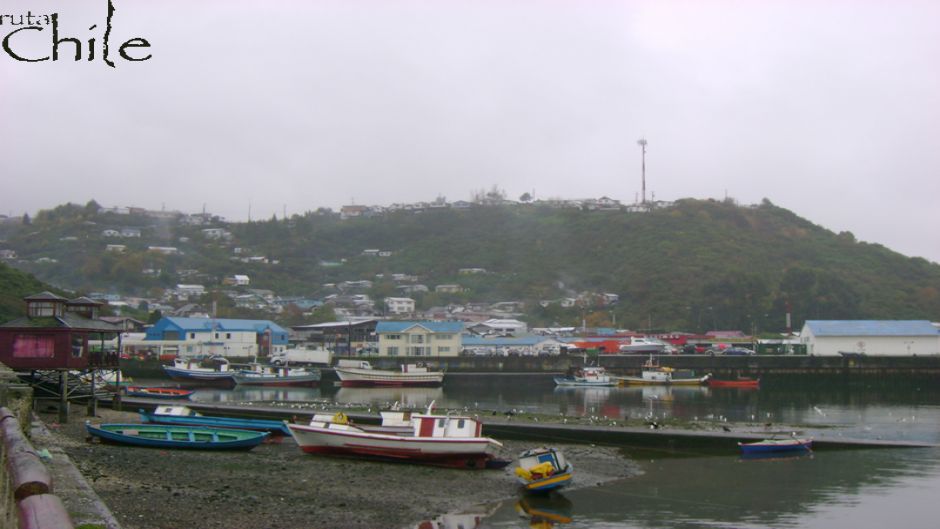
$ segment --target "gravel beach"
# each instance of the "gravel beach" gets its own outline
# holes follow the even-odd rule
[[[267,528],[271,529],[316,528],[408,528],[443,514],[520,495],[511,467],[501,470],[470,471],[411,465],[303,455],[291,438],[277,438],[248,452],[172,451],[91,443],[84,429],[85,409],[75,406],[67,424],[58,424],[56,414],[38,413],[52,434],[52,443],[63,449],[125,529],[214,528]],[[584,487],[637,474],[637,467],[615,448],[586,445],[552,445],[561,448],[576,467],[575,487]],[[138,414],[101,408],[92,422],[139,422]],[[510,457],[536,444],[507,440],[505,456]]]

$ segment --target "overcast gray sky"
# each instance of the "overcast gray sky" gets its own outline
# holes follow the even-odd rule
[[[632,203],[640,191],[640,136],[648,138],[647,188],[658,199],[733,197],[744,204],[765,198],[834,231],[850,230],[860,239],[940,262],[940,1],[714,1],[436,0],[238,1],[115,0],[110,53],[132,36],[150,40],[152,60],[107,67],[102,61],[21,63],[0,52],[0,212],[18,215],[70,201],[200,211],[202,207],[233,220],[261,218],[339,205],[469,199],[473,191],[498,185],[511,199],[533,190],[536,198],[608,196]],[[102,39],[108,0],[0,0],[0,15],[59,12],[61,35]],[[51,30],[17,33],[10,42],[37,58],[51,50]],[[19,28],[2,18],[0,37]]]

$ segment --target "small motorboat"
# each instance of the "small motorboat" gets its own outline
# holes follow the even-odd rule
[[[767,439],[755,442],[746,443],[738,442],[738,445],[744,455],[759,454],[763,454],[773,452],[804,452],[811,451],[812,439],[808,438],[794,438],[787,439]]]
[[[128,424],[108,423],[95,426],[86,421],[86,429],[90,435],[110,443],[147,447],[214,450],[249,450],[261,443],[269,434],[264,432],[191,426],[176,426],[153,424]]]
[[[442,385],[444,371],[433,370],[422,364],[403,364],[400,371],[385,370],[375,369],[368,361],[347,359],[340,359],[334,369],[342,387],[357,387],[398,386],[407,387],[430,386],[434,387]]]
[[[238,429],[268,432],[284,436],[291,435],[284,422],[275,420],[231,417],[205,416],[186,406],[158,406],[153,412],[139,411],[141,419],[144,423],[149,423],[206,427],[215,428]]]
[[[190,390],[177,388],[161,387],[156,386],[152,387],[132,386],[128,386],[125,391],[126,396],[159,399],[179,399],[186,400],[190,398],[195,390]]]
[[[519,463],[514,472],[525,490],[542,492],[557,489],[565,486],[572,481],[572,466],[566,460],[562,452],[554,448],[540,447],[524,451],[519,456]]]
[[[286,387],[291,386],[316,386],[321,378],[321,372],[316,369],[285,367],[277,367],[254,365],[251,369],[239,371],[233,374],[232,378],[237,385]]]
[[[760,379],[749,378],[745,377],[738,377],[740,378],[726,380],[722,379],[709,378],[707,382],[707,386],[714,388],[740,388],[757,389],[760,385]]]
[[[210,357],[207,361],[212,365],[205,367],[199,361],[176,358],[172,366],[162,366],[166,374],[171,378],[178,381],[203,384],[213,384],[235,386],[229,362],[225,357]]]

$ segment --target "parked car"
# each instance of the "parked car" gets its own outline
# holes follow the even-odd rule
[[[730,355],[745,356],[754,355],[755,353],[753,350],[745,348],[737,347],[734,347],[726,349],[721,353],[724,355]]]

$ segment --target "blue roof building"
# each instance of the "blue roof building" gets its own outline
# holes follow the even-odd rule
[[[288,331],[270,320],[254,320],[211,318],[164,317],[146,332],[145,342],[153,342],[154,347],[159,347],[161,354],[175,354],[183,356],[202,355],[238,356],[242,357],[263,356],[286,349],[288,342]]]
[[[801,342],[807,346],[807,353],[814,355],[837,355],[844,353],[871,355],[888,355],[903,356],[940,354],[940,326],[925,320],[810,320],[805,322],[801,334]]]

